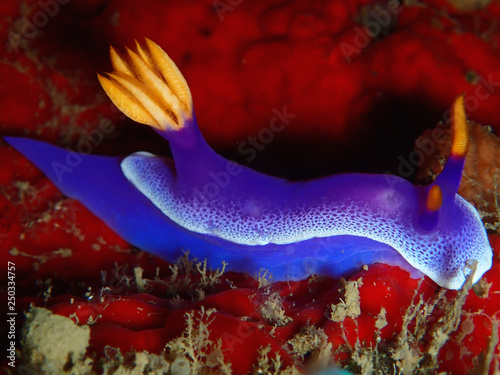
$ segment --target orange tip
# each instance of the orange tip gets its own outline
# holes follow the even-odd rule
[[[441,208],[443,201],[442,191],[439,185],[433,185],[429,190],[428,192],[426,204],[426,208],[428,211],[433,212],[437,211]]]
[[[454,101],[452,105],[451,112],[451,117],[453,136],[452,141],[451,154],[458,157],[465,157],[467,153],[469,145],[469,136],[468,123],[465,111],[464,104],[464,100],[465,94],[460,94]]]

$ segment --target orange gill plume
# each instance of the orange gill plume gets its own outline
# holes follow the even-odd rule
[[[178,130],[184,128],[184,121],[192,118],[192,97],[186,81],[175,64],[170,58],[157,44],[146,38],[143,46],[136,41],[136,52],[127,48],[125,53],[121,56],[112,46],[109,51],[114,72],[103,75],[98,74],[98,79],[106,93],[117,107],[121,111],[134,121],[151,126],[159,130]]]

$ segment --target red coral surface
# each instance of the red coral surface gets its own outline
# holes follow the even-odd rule
[[[474,10],[458,9],[444,1],[403,7],[396,2],[346,1],[154,1],[147,2],[46,0],[1,3],[0,134],[26,136],[77,150],[85,137],[106,125],[102,140],[91,152],[116,156],[140,149],[168,155],[166,143],[147,128],[133,123],[115,110],[98,85],[95,71],[109,71],[108,45],[124,46],[144,37],[150,37],[172,55],[191,87],[199,125],[208,142],[220,153],[259,170],[289,178],[305,178],[346,171],[392,172],[410,179],[420,164],[410,158],[414,140],[426,129],[447,118],[447,108],[458,93],[465,91],[468,116],[500,133],[500,96],[498,3]],[[279,369],[295,366],[317,369],[334,360],[356,372],[391,370],[445,371],[460,374],[498,369],[500,301],[499,237],[489,237],[495,250],[494,265],[480,284],[466,293],[442,290],[429,280],[414,280],[398,268],[375,264],[344,281],[313,277],[302,282],[264,284],[249,276],[233,273],[216,276],[185,261],[178,274],[167,263],[131,247],[76,201],[66,198],[27,160],[2,142],[0,146],[0,253],[2,264],[15,263],[17,338],[23,321],[22,312],[32,304],[72,318],[79,324],[90,324],[91,335],[88,353],[99,369],[99,358],[113,359],[109,348],[162,353],[168,342],[170,360],[191,321],[196,329],[208,326],[212,352],[220,339],[223,360],[237,373],[262,370],[268,355]],[[272,118],[283,111],[296,115],[280,133],[264,136]],[[402,159],[410,163],[410,169],[402,169]]]

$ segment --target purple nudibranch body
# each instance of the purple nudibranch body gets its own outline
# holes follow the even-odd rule
[[[70,171],[65,164],[73,155],[68,151],[34,140],[6,137],[8,142],[32,161],[67,195],[79,200],[131,244],[173,262],[187,248],[198,258],[207,258],[209,265],[216,266],[226,260],[229,270],[254,274],[263,269],[269,270],[274,280],[301,279],[314,273],[339,277],[355,272],[363,265],[381,262],[402,267],[415,275],[425,274],[442,287],[456,289],[463,285],[470,260],[477,264],[473,280],[477,281],[492,265],[492,252],[484,227],[475,208],[457,194],[468,144],[467,120],[463,108],[463,97],[458,97],[452,108],[454,137],[451,154],[443,171],[430,186],[416,186],[396,176],[361,174],[341,174],[305,182],[293,182],[263,174],[225,159],[213,151],[205,141],[197,126],[187,83],[164,51],[150,40],[123,56],[110,50],[115,73],[99,77],[105,90],[116,105],[132,119],[152,126],[169,141],[174,160],[141,152],[123,158],[83,155],[81,164]]]

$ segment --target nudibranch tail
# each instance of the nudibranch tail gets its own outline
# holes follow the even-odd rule
[[[136,42],[137,46],[137,52],[128,49],[122,57],[114,48],[110,47],[110,56],[114,72],[106,75],[97,75],[104,90],[116,106],[131,119],[137,122],[151,126],[160,131],[179,130],[185,127],[185,122],[193,118],[192,109],[192,100],[190,91],[186,81],[170,57],[156,44],[147,38],[143,46]]]

